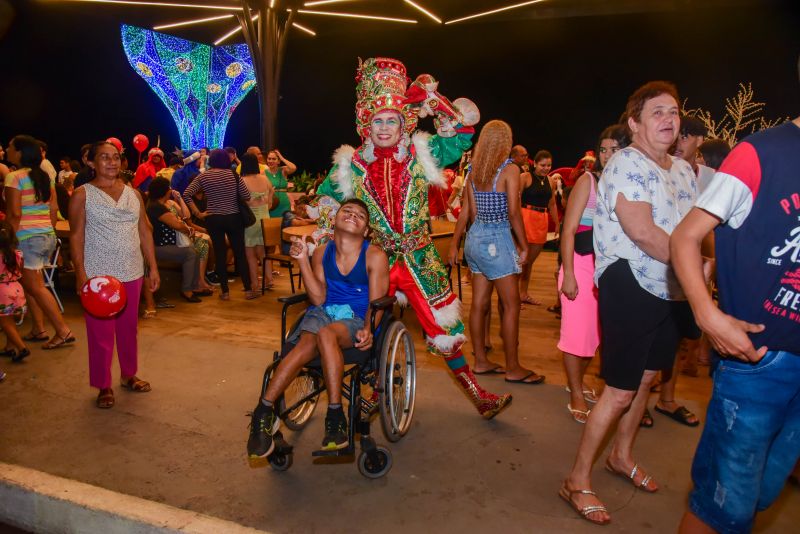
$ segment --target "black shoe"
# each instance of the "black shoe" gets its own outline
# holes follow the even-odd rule
[[[338,450],[346,448],[349,445],[347,421],[342,409],[334,410],[329,409],[325,421],[325,435],[322,442],[322,450]]]
[[[220,285],[219,277],[217,276],[216,272],[210,271],[205,274],[205,279],[207,283],[211,285],[218,286]]]
[[[272,436],[278,431],[280,424],[280,420],[276,415],[271,407],[267,407],[260,403],[253,413],[250,428],[250,434],[247,445],[247,450],[249,457],[256,458],[264,458],[271,454],[275,446]]]
[[[194,293],[188,296],[182,293],[181,294],[182,298],[188,302],[191,303],[199,303],[203,301],[197,296]]]
[[[28,348],[24,348],[12,355],[11,360],[14,363],[19,363],[23,361],[27,357],[31,354],[30,350]]]

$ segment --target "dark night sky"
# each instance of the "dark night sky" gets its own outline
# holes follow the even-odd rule
[[[720,114],[726,97],[735,95],[738,82],[752,82],[757,99],[767,103],[767,117],[794,116],[800,112],[800,86],[797,75],[797,60],[800,50],[800,2],[792,0],[733,1],[734,8],[702,8],[703,1],[675,0],[676,10],[630,15],[529,19],[523,12],[464,25],[406,27],[375,23],[350,24],[314,19],[313,26],[321,31],[315,39],[294,31],[290,38],[281,95],[279,129],[281,151],[302,169],[323,170],[339,143],[358,143],[353,124],[354,74],[358,56],[387,55],[404,60],[412,78],[426,71],[440,80],[440,90],[449,97],[468,96],[481,108],[483,121],[498,117],[511,123],[516,139],[533,152],[542,147],[554,152],[556,165],[573,165],[585,149],[591,148],[600,130],[618,118],[631,91],[649,79],[673,80],[691,107],[700,106]],[[0,42],[4,75],[0,90],[0,138],[4,143],[16,133],[30,133],[49,142],[51,161],[65,153],[76,157],[80,144],[114,135],[130,147],[133,134],[144,132],[153,142],[160,133],[163,147],[170,148],[178,142],[177,130],[160,100],[129,66],[120,45],[119,23],[149,25],[196,17],[187,11],[163,13],[151,9],[44,3],[33,0],[0,0],[15,7],[15,16]],[[230,121],[226,143],[241,149],[258,141],[257,97],[254,91],[242,102]],[[232,25],[228,22],[205,31],[208,43]]]

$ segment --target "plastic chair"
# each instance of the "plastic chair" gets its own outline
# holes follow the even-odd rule
[[[61,239],[57,239],[55,250],[52,254],[48,263],[43,266],[44,285],[52,292],[61,312],[64,313],[64,307],[57,292],[58,278],[58,261],[62,245]]]

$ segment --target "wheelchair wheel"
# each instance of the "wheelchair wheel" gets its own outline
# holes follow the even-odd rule
[[[292,381],[281,398],[279,409],[281,413],[285,410],[287,406],[291,406],[317,388],[319,379],[311,376],[301,374]],[[289,429],[297,431],[303,428],[312,415],[317,405],[318,397],[313,397],[300,405],[284,417],[284,422]]]
[[[291,466],[293,462],[293,453],[287,453],[289,454],[281,453],[276,451],[268,457],[269,464],[272,468],[277,471],[287,471]]]
[[[389,450],[379,446],[370,451],[363,451],[359,454],[358,461],[358,468],[360,473],[367,478],[376,479],[385,475],[392,468],[392,456]]]
[[[391,442],[397,442],[405,435],[409,428],[413,417],[415,398],[416,374],[415,349],[412,337],[401,321],[394,321],[388,327],[382,343],[379,365],[379,384],[382,389],[379,400],[380,417],[385,436]]]

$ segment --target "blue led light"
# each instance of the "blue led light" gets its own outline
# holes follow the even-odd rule
[[[121,25],[123,48],[131,66],[148,84],[168,108],[175,122],[179,132],[182,148],[223,147],[225,134],[229,120],[239,103],[256,84],[252,61],[247,45],[243,44],[215,47],[182,39],[169,35],[129,25]]]

